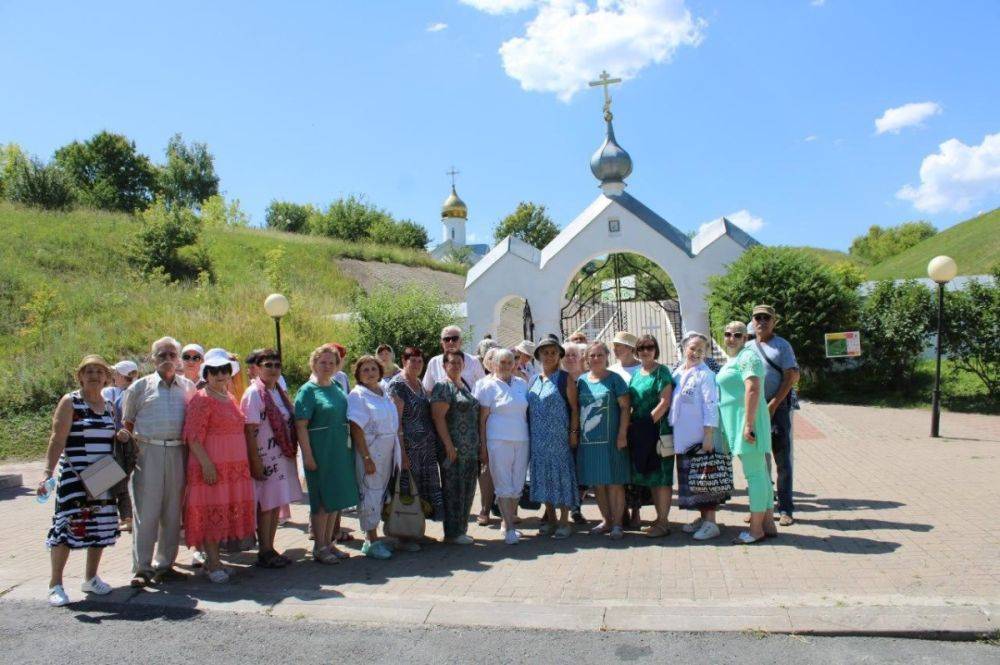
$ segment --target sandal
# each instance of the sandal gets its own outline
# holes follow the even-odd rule
[[[339,559],[333,552],[326,548],[319,550],[313,549],[313,560],[317,563],[329,565],[339,564]]]
[[[134,575],[130,582],[130,586],[133,588],[142,588],[151,584],[152,576],[149,572],[141,571]]]
[[[670,534],[670,530],[669,527],[654,524],[645,531],[644,535],[649,538],[655,538],[664,537]]]
[[[351,542],[355,540],[351,533],[342,529],[335,540],[336,542],[341,543]]]
[[[737,545],[750,545],[758,543],[762,541],[766,538],[766,534],[759,538],[754,538],[748,531],[742,531],[737,537],[732,540],[732,544]]]
[[[281,561],[281,557],[276,552],[272,550],[258,553],[257,561],[255,565],[260,568],[273,569],[277,569],[285,567],[286,564]]]
[[[489,514],[479,513],[477,516],[476,521],[479,526],[488,526],[491,520]]]

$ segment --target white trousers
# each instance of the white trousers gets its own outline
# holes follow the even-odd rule
[[[376,529],[382,517],[382,510],[386,490],[395,465],[396,434],[380,434],[367,442],[368,451],[375,465],[375,474],[365,474],[364,461],[360,455],[356,455],[356,473],[359,496],[359,502],[357,511],[361,529],[365,531]]]
[[[487,446],[489,461],[489,469],[494,483],[495,493],[498,498],[521,498],[527,474],[529,455],[529,441],[495,440],[487,439]]]

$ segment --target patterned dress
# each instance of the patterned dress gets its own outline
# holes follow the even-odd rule
[[[302,499],[302,489],[297,472],[295,459],[284,455],[272,429],[271,423],[266,414],[265,402],[258,385],[254,383],[244,392],[241,402],[241,407],[246,424],[257,425],[257,447],[259,456],[263,465],[264,480],[254,480],[256,499],[261,512],[285,507]],[[270,396],[287,428],[295,427],[290,421],[292,415],[288,412],[277,388],[270,390]]]
[[[629,386],[633,419],[648,417],[659,402],[662,391],[673,383],[670,371],[664,365],[658,364],[652,373],[647,374],[641,369],[633,374]],[[660,458],[660,470],[645,474],[637,472],[633,464],[631,478],[632,485],[649,487],[671,487],[673,483],[674,456]],[[660,435],[673,433],[666,413],[658,422]]]
[[[55,493],[55,514],[45,543],[49,547],[64,545],[74,549],[114,545],[119,535],[117,510],[114,498],[105,493],[94,499],[88,499],[86,490],[77,474],[102,457],[112,454],[115,429],[112,404],[106,401],[103,413],[99,414],[93,411],[77,390],[71,394],[73,410],[73,419],[59,467],[58,483]]]
[[[198,441],[216,468],[216,482],[210,485],[205,481],[200,463],[193,453],[188,455],[184,507],[184,531],[186,544],[193,548],[202,548],[206,542],[227,544],[245,542],[253,537],[256,524],[256,506],[254,482],[250,474],[244,431],[244,418],[235,399],[231,395],[227,401],[222,401],[208,394],[207,389],[201,389],[193,396],[187,406],[183,431],[184,440],[189,443]]]
[[[439,444],[430,413],[430,401],[419,383],[417,392],[408,384],[403,373],[399,372],[387,382],[387,391],[390,396],[401,401],[403,405],[402,416],[403,445],[410,463],[410,472],[414,479],[420,496],[433,507],[433,520],[443,521],[444,510],[440,475],[438,465]],[[407,483],[407,477],[404,473],[401,485]]]
[[[549,379],[539,374],[531,383],[527,397],[530,440],[530,495],[532,500],[562,507],[576,508],[580,504],[573,453],[569,443],[569,417],[568,406],[558,387],[559,380],[570,381],[565,371],[560,370]]]
[[[591,382],[588,374],[581,375],[577,382],[579,398],[581,432],[577,458],[577,475],[580,483],[588,486],[609,485],[623,485],[629,482],[631,473],[631,463],[626,449],[619,450],[616,444],[620,419],[620,406],[617,399],[627,393],[628,387],[622,377],[610,371],[604,378],[596,382]]]
[[[448,379],[435,384],[430,399],[431,403],[438,402],[447,403],[449,407],[445,419],[449,434],[457,453],[457,459],[450,463],[445,456],[441,463],[444,509],[444,533],[446,538],[453,538],[466,533],[479,473],[479,402],[466,387],[458,387]]]

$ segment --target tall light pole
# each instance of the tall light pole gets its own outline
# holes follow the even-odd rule
[[[936,368],[934,388],[932,402],[931,437],[939,437],[940,411],[940,386],[942,342],[943,308],[945,284],[953,279],[957,274],[957,265],[951,257],[941,255],[934,258],[929,262],[927,269],[928,276],[938,284],[937,340],[936,341]]]
[[[290,307],[288,299],[283,295],[279,293],[275,293],[268,296],[264,302],[264,308],[267,315],[273,318],[275,323],[276,349],[280,358],[282,353],[280,323],[281,318],[287,314]]]

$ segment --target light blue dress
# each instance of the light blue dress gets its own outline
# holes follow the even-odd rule
[[[630,482],[631,464],[626,449],[618,449],[616,444],[620,419],[620,408],[618,398],[628,393],[628,386],[620,375],[610,371],[601,381],[591,383],[588,379],[589,374],[582,375],[577,381],[579,400],[581,433],[577,456],[577,475],[580,484],[588,486],[609,485],[623,485]]]
[[[569,415],[568,406],[558,387],[559,376],[567,373],[562,370],[548,379],[539,374],[532,382],[527,393],[530,449],[530,496],[533,501],[553,504],[558,507],[576,508],[579,503],[579,492],[577,486],[575,465],[569,441]],[[567,375],[561,380],[570,381]]]

